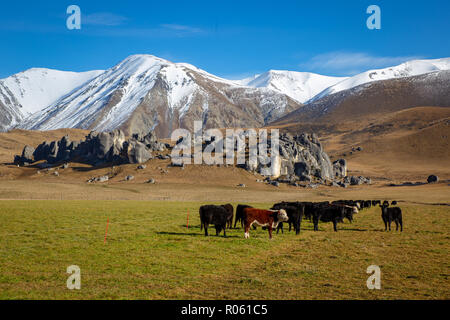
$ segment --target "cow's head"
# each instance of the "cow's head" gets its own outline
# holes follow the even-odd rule
[[[352,214],[358,214],[359,212],[358,208],[355,206],[353,206],[352,209]]]
[[[277,213],[278,221],[283,222],[289,221],[288,220],[288,216],[285,210],[284,209],[280,209],[279,211],[278,209],[278,215]]]

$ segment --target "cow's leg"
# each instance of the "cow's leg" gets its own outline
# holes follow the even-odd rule
[[[224,237],[226,238],[227,237],[226,234],[226,224],[224,228],[223,227],[224,233]]]
[[[269,239],[272,239],[272,229],[273,229],[271,224],[270,223],[268,227],[269,235]]]
[[[391,222],[392,222],[391,218],[388,218],[388,223],[389,231],[391,231]]]
[[[396,230],[397,232],[399,228],[399,224],[397,218],[395,221],[396,226]]]
[[[284,230],[283,223],[279,223],[277,227],[277,234],[278,234],[280,230],[281,230],[281,231],[284,235]]]
[[[298,231],[300,234],[301,230],[302,217],[300,217],[298,225]]]
[[[248,239],[250,237],[249,232],[250,227],[250,223],[246,222],[245,224],[245,228],[244,229],[245,231],[244,235],[245,239]]]
[[[296,235],[300,234],[300,223],[301,222],[297,221],[295,231],[296,231]]]
[[[403,228],[402,217],[399,218],[399,222],[401,229],[401,233],[403,230]]]
[[[333,227],[335,232],[337,232],[337,222],[335,219],[333,222]]]
[[[205,223],[204,225],[205,231],[205,236],[208,236],[208,228],[209,224]]]

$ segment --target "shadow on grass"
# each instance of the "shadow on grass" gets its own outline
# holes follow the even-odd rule
[[[186,236],[205,237],[204,233],[192,233],[174,232],[156,232],[156,234],[161,235],[167,235]],[[223,238],[223,233],[222,233],[218,236],[215,235],[215,230],[212,234],[211,232],[208,237],[216,237]],[[231,236],[227,235],[226,238],[241,238],[235,235]]]

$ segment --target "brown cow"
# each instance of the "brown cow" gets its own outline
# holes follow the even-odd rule
[[[272,239],[272,232],[273,228],[277,228],[277,227],[280,222],[284,222],[288,221],[288,215],[284,209],[274,210],[266,210],[251,208],[244,208],[244,215],[245,237],[246,239],[250,237],[249,232],[250,227],[255,223],[261,226],[267,226],[269,233],[269,238]]]

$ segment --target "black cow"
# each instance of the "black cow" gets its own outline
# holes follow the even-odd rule
[[[226,229],[227,223],[229,219],[229,212],[222,206],[210,205],[206,205],[200,207],[199,211],[201,223],[201,230],[205,227],[205,236],[208,236],[208,230],[209,224],[215,224],[216,234],[218,236],[221,231],[224,230],[224,237],[226,237]]]
[[[284,209],[288,216],[289,220],[287,221],[289,224],[289,233],[291,230],[292,224],[297,236],[300,232],[301,226],[301,222],[304,214],[304,210],[305,206],[299,202],[282,202],[274,205],[271,209],[276,210]],[[281,230],[284,234],[283,225],[282,221],[277,228],[277,233]]]
[[[226,204],[221,206],[227,210],[227,211],[229,214],[227,222],[227,228],[230,229],[232,228],[233,217],[234,213],[234,209],[232,205],[230,204]]]
[[[244,209],[247,208],[252,208],[252,207],[247,205],[243,205],[239,204],[236,209],[236,215],[235,219],[234,228],[236,228],[236,224],[239,222],[241,223],[241,227],[244,227]]]
[[[313,217],[314,231],[318,231],[318,227],[319,221],[326,222],[332,222],[333,224],[334,231],[337,232],[337,223],[342,222],[344,218],[349,218],[347,219],[352,220],[353,210],[354,212],[355,207],[336,205],[329,204],[329,205],[318,204],[314,210]]]
[[[401,233],[403,230],[402,213],[401,208],[397,207],[388,207],[388,205],[380,205],[382,213],[382,219],[385,225],[385,230],[386,232],[389,226],[389,231],[391,231],[391,222],[394,221],[396,225],[396,231],[398,231],[400,225],[401,229]]]
[[[336,204],[345,205],[353,207],[357,207],[359,209],[363,208],[362,207],[362,206],[359,202],[352,200],[336,200],[338,201],[333,201],[332,204]]]
[[[393,201],[392,200],[391,205],[397,205],[397,201]]]
[[[316,204],[312,202],[298,202],[304,206],[304,217],[308,219],[310,220],[308,221],[312,221],[313,213],[315,209]]]

